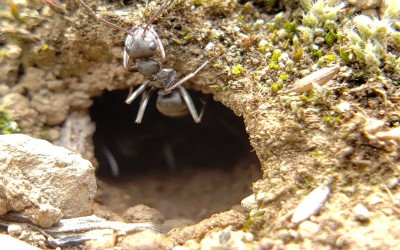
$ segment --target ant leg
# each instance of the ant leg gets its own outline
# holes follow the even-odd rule
[[[124,69],[129,71],[128,68],[129,56],[125,49],[123,51],[123,65]]]
[[[197,69],[193,72],[186,76],[176,83],[170,87],[163,90],[167,94],[171,92],[173,90],[177,88],[182,84],[188,80],[193,77],[208,64],[209,60],[207,60]]]
[[[147,92],[143,92],[142,97],[142,98],[139,109],[135,122],[136,123],[141,123],[143,116],[149,100],[151,96],[154,91],[154,89],[151,89]]]
[[[181,86],[180,85],[178,89],[186,104],[196,124],[201,122],[201,117],[203,112],[202,111],[200,116],[199,116],[196,110],[192,100],[189,94],[186,90],[186,89]]]
[[[133,33],[117,25],[99,17],[96,14],[83,0],[78,0],[81,5],[86,9],[89,14],[90,15],[96,19],[96,21],[100,22],[106,25],[115,29],[117,29],[123,32],[128,34],[129,35],[133,36]]]
[[[119,171],[118,163],[117,162],[114,156],[109,149],[105,144],[101,143],[100,146],[101,150],[103,151],[104,155],[107,160],[110,167],[112,176],[114,177],[118,177],[120,172]]]
[[[128,97],[125,102],[125,103],[129,104],[136,99],[138,95],[142,93],[148,85],[148,84],[150,81],[147,82],[142,84],[131,94],[130,93]]]
[[[156,39],[157,45],[160,50],[161,57],[163,65],[165,63],[166,59],[165,51],[163,46],[161,40],[155,31],[150,27],[149,32],[153,33],[152,34]]]

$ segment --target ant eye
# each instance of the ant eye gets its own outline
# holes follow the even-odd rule
[[[149,49],[154,50],[156,50],[157,46],[155,42],[151,42],[149,45]]]

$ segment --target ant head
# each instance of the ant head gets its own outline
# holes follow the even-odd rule
[[[125,50],[129,57],[133,59],[133,60],[152,57],[155,53],[157,48],[157,43],[156,38],[152,32],[146,32],[144,36],[142,36],[142,35],[144,28],[140,27],[138,27],[131,30],[132,34],[133,35],[128,35],[125,40]]]

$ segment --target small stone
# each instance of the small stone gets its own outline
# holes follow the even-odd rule
[[[7,52],[7,57],[13,60],[17,59],[21,56],[22,52],[22,48],[16,45],[10,44],[6,46]]]
[[[377,195],[373,194],[371,195],[367,198],[367,201],[368,205],[372,206],[380,203],[383,202],[383,199]]]
[[[114,234],[113,230],[107,229],[105,230],[96,230],[90,231],[91,239],[91,240],[86,241],[85,244],[86,249],[98,250],[105,249],[111,249],[114,247],[116,240],[116,234]]]
[[[122,241],[120,246],[124,249],[146,250],[157,249],[163,249],[167,250],[173,248],[173,244],[171,240],[168,239],[168,238],[161,234],[150,230],[144,230],[146,231],[139,232],[135,234],[126,236]]]
[[[10,236],[2,234],[0,234],[0,241],[3,249],[9,249],[28,250],[40,250],[40,249],[25,242]]]
[[[361,13],[363,15],[369,16],[371,18],[379,18],[379,13],[377,9],[365,9],[367,10],[362,10]]]
[[[318,213],[328,198],[328,197],[330,193],[330,188],[328,184],[326,185],[322,185],[314,189],[313,191],[303,198],[299,205],[297,206],[293,212],[292,218],[291,221],[296,224],[301,222],[309,218],[310,216],[315,215]]]
[[[162,224],[164,221],[164,217],[162,213],[155,209],[142,204],[135,206],[127,209],[125,212],[122,216],[127,222],[134,223],[141,223],[150,222],[156,224]]]
[[[250,211],[257,208],[257,201],[255,199],[255,195],[253,194],[245,198],[241,201],[241,205],[246,211]]]
[[[41,114],[43,114],[46,118],[46,125],[58,125],[62,123],[66,118],[68,114],[69,110],[69,101],[67,93],[52,93],[47,89],[43,89],[33,95],[31,103],[32,108],[33,108]]]
[[[263,238],[259,241],[259,245],[262,250],[268,250],[273,249],[273,248],[275,244],[273,240],[268,238]]]
[[[386,184],[389,189],[392,189],[398,185],[399,185],[399,179],[395,177],[391,178],[386,181]]]
[[[348,3],[359,8],[363,10],[367,9],[371,9],[379,7],[381,4],[381,0],[347,0]]]
[[[29,101],[27,98],[20,94],[16,93],[9,93],[2,98],[0,104],[10,109],[17,110],[28,109],[29,107]]]
[[[7,231],[10,236],[17,237],[22,234],[22,229],[20,225],[14,224],[12,224],[7,227]]]
[[[370,213],[366,207],[359,203],[352,209],[352,211],[356,220],[363,222],[368,221],[370,218]]]
[[[314,41],[314,43],[320,45],[318,44],[323,44],[325,42],[325,38],[323,37],[316,37]]]
[[[4,96],[5,95],[9,92],[10,88],[5,84],[0,84],[0,96]]]
[[[305,221],[299,225],[298,231],[301,236],[305,238],[313,238],[321,229],[319,225],[313,222],[309,221]]]
[[[20,80],[19,85],[33,92],[34,92],[38,91],[44,87],[44,83],[45,81],[43,79],[46,73],[45,71],[36,67],[28,67],[25,71]]]

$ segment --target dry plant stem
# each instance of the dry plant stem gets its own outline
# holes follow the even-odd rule
[[[319,70],[314,72],[307,76],[295,82],[294,86],[291,89],[287,90],[287,93],[292,92],[297,92],[301,93],[310,91],[312,88],[312,84],[314,83],[320,86],[322,86],[330,80],[338,73],[339,69],[339,65],[336,65],[332,67],[323,68]]]

